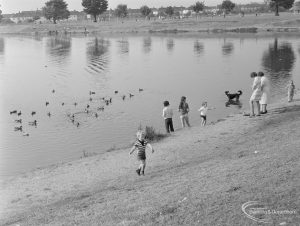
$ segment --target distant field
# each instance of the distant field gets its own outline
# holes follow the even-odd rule
[[[69,32],[74,33],[84,33],[86,28],[87,32],[100,33],[140,33],[152,31],[153,32],[188,32],[213,31],[214,29],[229,30],[237,28],[257,28],[257,31],[265,31],[275,29],[275,30],[283,28],[295,28],[291,31],[300,31],[300,14],[285,13],[281,13],[279,17],[274,16],[274,14],[263,14],[256,16],[255,14],[247,15],[243,17],[237,15],[229,16],[225,18],[219,16],[211,17],[202,17],[197,19],[193,18],[184,19],[146,20],[125,20],[103,21],[95,23],[91,21],[69,22],[58,22],[58,24],[30,24],[4,25],[0,26],[0,34],[9,33],[9,34],[22,33],[31,33],[35,32],[47,34],[50,31],[57,31],[61,33]],[[287,32],[291,30],[283,30]]]

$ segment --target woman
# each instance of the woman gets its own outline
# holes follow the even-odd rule
[[[262,94],[260,102],[261,106],[261,114],[266,114],[267,112],[267,107],[269,96],[270,90],[269,86],[269,82],[267,78],[265,77],[263,72],[259,72],[258,74],[258,78],[259,76],[261,80],[261,86]]]
[[[260,102],[262,94],[261,87],[261,78],[257,76],[257,74],[256,72],[252,72],[250,75],[251,78],[255,78],[254,79],[252,87],[252,91],[253,90],[252,94],[250,98],[250,117],[251,117],[255,116],[254,111],[254,102],[256,103],[257,107],[257,112],[258,112],[257,116],[260,116],[260,105],[259,100]]]
[[[183,129],[184,128],[186,123],[188,127],[190,127],[188,114],[189,110],[189,107],[187,103],[186,102],[186,97],[184,96],[182,96],[181,99],[179,106],[180,117]]]

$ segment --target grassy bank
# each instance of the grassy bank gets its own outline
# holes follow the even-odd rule
[[[241,33],[250,32],[300,32],[300,14],[285,13],[281,13],[279,17],[274,16],[274,14],[263,14],[258,16],[252,15],[247,15],[243,17],[236,15],[224,17],[204,17],[197,19],[179,19],[173,20],[169,19],[163,20],[129,20],[109,21],[94,23],[90,21],[78,22],[62,22],[58,24],[30,24],[2,25],[0,27],[0,34],[40,34],[45,35],[49,34],[49,31],[56,31],[60,34],[85,34],[85,27],[87,30],[87,34],[126,33],[146,33],[150,32],[155,33],[159,32],[164,33],[211,32],[215,33],[226,32],[236,32]]]
[[[272,225],[300,225],[300,219],[300,179],[299,154],[300,142],[300,104],[299,99],[289,104],[282,103],[274,105],[266,116],[251,118],[240,115],[230,116],[206,127],[194,127],[178,132],[154,145],[156,152],[147,154],[148,164],[145,176],[136,176],[135,169],[137,165],[134,157],[128,155],[128,149],[85,158],[74,162],[60,164],[30,172],[2,183],[1,194],[2,205],[0,225],[126,225],[258,225],[258,223],[246,217],[241,208],[243,204],[249,201],[257,201],[264,204],[269,209],[278,211],[283,210],[294,210],[296,214],[276,215],[271,216]]]

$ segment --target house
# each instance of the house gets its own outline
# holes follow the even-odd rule
[[[296,14],[296,13],[300,13],[300,1],[296,1],[298,2],[295,2],[291,10]]]

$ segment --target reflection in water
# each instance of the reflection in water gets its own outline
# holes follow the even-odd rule
[[[129,52],[129,43],[127,39],[123,39],[118,41],[119,45],[119,50],[120,54],[128,54]]]
[[[202,43],[197,40],[194,42],[194,53],[198,56],[202,55],[204,51],[204,47],[203,43]]]
[[[143,41],[143,47],[144,53],[149,53],[151,51],[151,47],[152,43],[151,37],[146,37],[148,38],[144,38]]]
[[[286,43],[278,44],[278,40],[276,37],[273,45],[270,45],[263,55],[262,61],[262,65],[265,71],[269,74],[274,93],[279,93],[286,85],[291,78],[290,72],[292,71],[294,64],[295,60],[295,56],[294,52],[290,43]]]
[[[110,44],[110,42],[106,40],[102,39],[94,38],[96,39],[89,43],[88,44],[87,50],[88,70],[91,72],[98,73],[104,71],[108,62],[107,57],[108,48]]]
[[[167,49],[170,51],[172,51],[174,47],[174,40],[172,39],[168,39],[167,42]]]
[[[71,38],[69,37],[50,37],[47,41],[47,45],[48,49],[47,50],[50,56],[53,57],[56,62],[60,62],[64,60],[70,55],[71,45]]]
[[[3,55],[4,53],[4,39],[2,38],[0,38],[0,54]]]
[[[228,100],[225,104],[226,107],[230,107],[230,105],[236,106],[239,110],[240,109],[242,108],[242,104],[239,100],[235,101],[237,100]]]
[[[232,54],[234,47],[234,45],[232,43],[228,42],[226,43],[224,39],[224,43],[222,47],[222,52],[224,56],[230,56]]]

